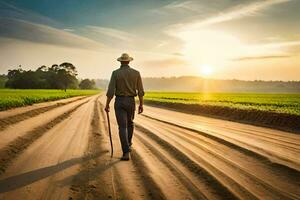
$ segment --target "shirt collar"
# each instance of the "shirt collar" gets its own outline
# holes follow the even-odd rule
[[[127,68],[131,67],[127,64],[124,64],[119,67],[123,68]]]

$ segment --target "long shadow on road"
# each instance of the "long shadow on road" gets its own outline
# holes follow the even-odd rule
[[[72,181],[70,180],[75,180],[75,183],[79,183],[81,184],[86,183],[90,181],[92,181],[98,178],[98,174],[99,175],[109,169],[116,164],[120,162],[120,160],[112,160],[114,161],[103,163],[95,168],[84,170],[82,171],[77,174],[67,177],[59,181],[58,182],[57,184],[62,187],[69,184]]]
[[[42,168],[28,172],[0,180],[0,193],[2,193],[10,191],[30,184],[45,178],[53,175],[72,166],[96,158],[108,152],[106,151],[101,151],[94,154],[80,157],[71,159],[57,164],[52,166]]]

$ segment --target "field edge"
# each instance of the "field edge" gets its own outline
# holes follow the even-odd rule
[[[90,96],[99,94],[103,91],[101,90],[67,90],[67,92],[65,92],[61,90],[55,90],[49,89],[51,90],[44,89],[46,90],[34,89],[0,89],[0,94],[1,98],[0,103],[0,112],[16,108],[33,105],[34,104],[53,101],[64,99],[73,98],[71,97]]]
[[[255,125],[286,131],[294,133],[300,133],[300,116],[292,114],[272,112],[252,109],[247,110],[243,109],[233,108],[222,106],[203,105],[195,104],[189,104],[169,102],[162,102],[144,99],[146,105],[163,108],[196,115],[201,115],[221,119]]]

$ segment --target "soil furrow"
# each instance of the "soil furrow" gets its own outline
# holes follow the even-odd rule
[[[110,199],[108,198],[116,199],[117,193],[116,195],[114,183],[112,181],[110,169],[115,162],[109,162],[106,155],[110,152],[106,149],[103,143],[103,134],[101,131],[99,109],[97,99],[94,102],[93,117],[91,122],[91,126],[89,135],[88,144],[85,154],[87,156],[95,155],[97,152],[101,152],[97,157],[96,155],[93,159],[83,163],[80,168],[79,172],[74,178],[71,185],[70,190],[70,195],[69,199]],[[101,184],[105,184],[107,187],[101,187]],[[101,180],[100,184],[97,179]]]
[[[294,148],[299,150],[300,141],[297,140],[298,135],[295,135],[295,137],[289,136],[292,135],[290,132],[288,137],[287,135],[281,135],[270,132],[267,134],[264,132],[255,131],[255,136],[259,138],[266,139],[268,139],[274,142],[283,143],[285,143],[285,146],[290,147],[291,145],[295,147]],[[237,132],[243,134],[250,136],[253,136],[253,130],[239,130],[235,128],[226,127],[227,130],[232,130]]]
[[[284,133],[279,131],[269,134],[272,130],[251,126],[163,110],[149,108],[145,110],[146,114],[136,116],[136,122],[130,161],[124,162],[119,161],[122,153],[118,131],[118,127],[112,105],[110,114],[112,137],[114,148],[114,155],[110,158],[110,145],[106,115],[101,102],[106,99],[95,96],[89,98],[84,97],[59,103],[53,102],[1,114],[2,119],[6,119],[14,121],[12,126],[6,126],[5,130],[1,131],[0,150],[0,199],[67,199],[71,200],[120,199],[150,200],[155,199],[258,199],[299,199],[300,174],[297,167],[299,160],[296,155],[299,151],[297,137],[291,134],[284,138]]]
[[[171,171],[176,178],[180,181],[187,191],[188,191],[192,194],[194,199],[208,199],[198,188],[194,183],[190,181],[180,169],[174,165],[173,164],[166,156],[161,153],[161,150],[158,150],[142,137],[141,138],[142,133],[134,135],[147,147],[148,147],[152,154],[154,154],[156,157],[158,159]],[[133,152],[136,153],[136,151]]]
[[[290,151],[294,151],[295,153],[299,153],[300,151],[299,145],[300,145],[299,141],[295,139],[294,138],[291,142],[291,139],[287,140],[282,139],[278,139],[278,136],[270,136],[256,133],[254,134],[250,132],[250,133],[240,130],[236,130],[239,134],[250,138],[256,138],[265,143],[272,145],[276,144],[277,145],[283,148],[289,149]]]
[[[145,100],[145,103],[150,106],[165,109],[182,112],[188,114],[201,115],[213,118],[231,121],[241,122],[241,123],[273,128],[294,133],[300,133],[300,116],[293,114],[282,113],[278,113],[270,111],[265,111],[250,109],[239,109],[230,107],[220,106],[193,104],[175,103],[161,102],[149,100]]]
[[[136,189],[143,191],[144,189],[144,194],[141,195],[143,196],[136,197],[134,198],[148,199],[166,199],[166,198],[161,190],[161,189],[156,183],[148,172],[147,167],[143,161],[143,159],[140,155],[133,153],[135,155],[131,157],[131,160],[133,165],[133,169],[138,179],[141,180],[142,187],[141,188],[138,184]],[[115,166],[113,166],[115,174],[117,174],[121,180],[123,175],[124,177],[124,173],[128,173],[125,171],[119,171],[120,169]],[[103,105],[100,102],[100,105],[101,115],[103,119],[107,119],[106,118]],[[111,132],[116,132],[115,125],[113,120],[112,123],[112,127],[113,131]],[[105,132],[108,138],[108,130],[106,125],[104,125]],[[120,187],[126,187],[126,181],[129,181],[125,179],[122,186]],[[118,135],[117,137],[113,137],[114,139],[114,144],[118,144],[115,139],[118,139]],[[133,198],[129,194],[129,199]],[[128,165],[125,161],[124,165]],[[133,178],[128,176],[127,176],[127,178]],[[122,191],[126,193],[128,191]],[[106,120],[102,121],[105,122]]]
[[[62,121],[67,118],[80,107],[88,102],[89,100],[86,101],[76,106],[70,110],[59,116],[53,120],[46,124],[40,125],[42,126],[37,127],[24,135],[17,138],[11,142],[6,146],[0,150],[0,174],[3,174],[9,165],[14,159],[37,139],[43,135],[47,130],[49,130]]]
[[[248,179],[247,184],[252,187],[255,185],[258,190],[262,190],[265,195],[267,190],[269,194],[286,199],[290,198],[291,199],[296,198],[297,190],[294,186],[289,183],[290,182],[296,184],[299,179],[299,173],[292,176],[290,174],[280,173],[281,176],[286,176],[285,180],[280,177],[279,176],[279,180],[273,178],[275,174],[269,174],[269,170],[274,171],[270,167],[264,166],[260,169],[259,163],[254,164],[259,161],[252,160],[252,162],[246,167],[241,166],[242,163],[248,160],[246,157],[242,157],[242,161],[241,159],[235,159],[235,157],[240,157],[240,155],[236,154],[229,148],[224,149],[220,149],[220,144],[215,144],[209,143],[196,137],[191,137],[186,131],[183,135],[179,130],[177,132],[173,130],[166,134],[164,130],[168,129],[165,127],[161,129],[164,132],[160,132],[160,135],[164,135],[168,138],[165,140],[172,141],[172,140],[179,141],[185,141],[189,146],[190,149],[196,147],[196,149],[200,150],[217,159],[221,162],[220,166],[227,165],[236,172]],[[257,170],[265,170],[262,178],[255,176],[255,171],[249,172],[248,167],[256,166]],[[271,182],[267,182],[264,178],[268,174],[271,178]],[[272,183],[280,181],[278,186]],[[290,194],[287,190],[293,191]],[[153,131],[159,129],[152,128]],[[230,157],[226,157],[226,155],[231,155]],[[208,157],[207,155],[202,158]],[[282,184],[283,183],[287,183],[286,185]],[[237,160],[237,162],[233,161]],[[263,169],[270,169],[266,170]],[[223,153],[226,152],[226,154]]]
[[[258,159],[262,162],[275,167],[280,168],[283,170],[288,171],[291,173],[296,174],[298,173],[297,166],[294,166],[294,164],[288,164],[291,163],[291,160],[287,158],[284,158],[266,151],[265,150],[258,147],[252,146],[250,144],[242,142],[232,138],[229,139],[231,140],[225,140],[228,138],[224,136],[223,138],[208,133],[184,126],[156,118],[143,114],[143,116],[150,119],[170,125],[190,131],[197,133],[203,136],[218,142],[231,148],[241,152],[251,157],[254,157]],[[268,155],[273,158],[273,162],[267,157]],[[274,162],[275,159],[282,162]],[[260,154],[256,152],[262,152],[265,154]],[[236,144],[230,141],[233,141],[237,143],[237,144]],[[258,151],[251,150],[254,149]],[[250,148],[245,148],[245,147],[249,147]],[[239,144],[243,144],[241,145],[237,145]],[[287,163],[286,165],[283,163]]]
[[[138,163],[138,167],[134,167],[134,171],[127,171],[131,169],[129,163],[119,163],[121,160],[114,158],[110,158],[108,149],[109,147],[107,132],[107,128],[105,125],[105,115],[102,108],[102,105],[98,104],[98,98],[94,103],[94,107],[93,118],[89,135],[88,145],[86,151],[86,156],[93,155],[97,152],[102,152],[101,155],[97,156],[81,165],[79,172],[75,176],[71,185],[69,198],[72,199],[163,199],[157,194],[158,188],[153,188],[153,185],[147,177],[140,174],[140,169],[142,166]],[[139,180],[132,181],[130,180],[137,178],[143,181],[140,188],[135,182]],[[123,172],[119,170],[123,168]],[[116,139],[114,136],[114,143]],[[144,182],[144,176],[146,181]],[[128,188],[129,185],[132,188]]]
[[[6,129],[7,127],[22,121],[38,115],[46,112],[59,107],[81,100],[88,97],[82,97],[71,101],[60,103],[55,104],[48,106],[43,107],[34,109],[18,114],[3,118],[0,119],[0,131],[2,131]]]
[[[151,197],[150,199],[166,199],[161,189],[153,179],[147,167],[143,161],[143,159],[133,148],[132,152],[133,154],[131,157],[133,163],[144,182],[144,185],[147,187],[148,193]]]
[[[269,187],[274,188],[275,191],[280,191],[280,193],[284,193],[288,196],[292,196],[293,193],[297,194],[297,189],[296,185],[300,185],[300,173],[296,171],[292,170],[286,170],[281,168],[276,165],[269,165],[269,163],[263,163],[255,158],[243,154],[242,152],[236,151],[215,141],[206,138],[201,136],[196,133],[183,130],[175,127],[171,127],[165,126],[163,127],[159,126],[161,130],[165,130],[171,138],[177,138],[180,140],[188,142],[190,145],[209,152],[215,156],[232,163],[232,165],[238,168],[242,168],[245,172],[254,178],[262,182]],[[287,187],[291,193],[292,194],[288,194]],[[276,181],[276,185],[272,184]]]
[[[136,125],[136,128],[155,141],[164,149],[172,153],[174,157],[175,158],[183,164],[200,179],[206,182],[207,185],[209,185],[214,188],[214,189],[218,194],[219,195],[229,199],[238,199],[238,196],[230,191],[226,186],[219,182],[219,180],[217,179],[212,175],[205,169],[203,168],[175,147],[171,145],[167,142],[163,140],[159,137],[151,132],[151,131],[139,125]],[[237,187],[243,192],[244,198],[251,199],[257,199],[252,194],[237,185],[231,180],[229,181]]]

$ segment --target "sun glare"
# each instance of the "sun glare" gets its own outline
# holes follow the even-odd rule
[[[206,64],[209,63],[213,66],[223,67],[227,65],[231,60],[240,56],[245,50],[243,45],[240,40],[236,37],[232,35],[225,33],[221,31],[199,30],[188,30],[176,34],[184,41],[184,47],[182,52],[185,56],[188,61],[194,66],[201,66],[202,74],[206,76],[211,75],[213,71],[211,66]]]
[[[202,65],[201,68],[201,75],[203,76],[207,76],[205,77],[212,75],[214,71],[212,66],[205,64],[207,65]]]

